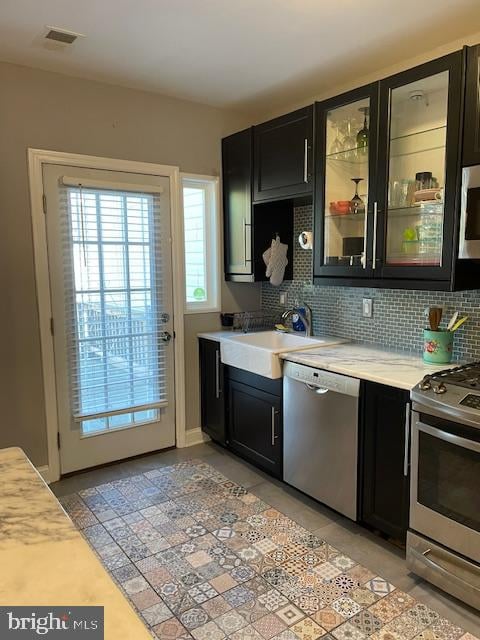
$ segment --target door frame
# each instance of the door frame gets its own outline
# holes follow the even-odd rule
[[[143,162],[28,148],[28,165],[37,303],[40,337],[47,437],[48,467],[42,469],[42,475],[47,482],[54,482],[60,478],[60,458],[58,444],[59,425],[58,420],[53,337],[51,333],[51,324],[52,312],[46,228],[44,208],[43,177],[42,172],[44,164],[51,164],[143,174],[168,178],[170,183],[171,251],[172,268],[174,348],[175,429],[176,447],[186,447],[184,326],[184,304],[185,294],[183,228],[180,204],[180,188],[181,184],[179,167]]]

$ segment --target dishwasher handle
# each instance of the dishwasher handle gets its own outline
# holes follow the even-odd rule
[[[305,383],[306,387],[312,391],[319,395],[324,395],[329,392],[329,389],[325,387],[318,387],[314,385],[307,383]]]

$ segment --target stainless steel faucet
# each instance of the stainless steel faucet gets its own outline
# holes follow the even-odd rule
[[[297,307],[293,307],[285,311],[282,315],[282,320],[286,321],[295,314],[297,314],[303,323],[305,328],[305,336],[307,337],[312,335],[312,315],[310,307],[304,303],[301,303],[305,310],[305,314]]]

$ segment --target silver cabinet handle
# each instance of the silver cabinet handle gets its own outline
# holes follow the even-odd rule
[[[275,441],[278,437],[275,433],[275,421],[276,413],[275,407],[271,406],[271,445],[273,446],[275,445]]]
[[[251,258],[247,258],[247,228],[252,226],[251,225],[251,224],[247,222],[246,218],[243,218],[243,224],[244,246],[244,265],[247,266],[247,262],[251,262]]]
[[[304,182],[308,184],[308,138],[305,138],[304,141]]]
[[[410,411],[411,407],[410,402],[407,402],[406,405],[405,428],[405,434],[404,457],[404,461],[403,472],[405,477],[408,476],[409,462],[409,452],[410,430],[410,419],[411,415]]]
[[[221,391],[220,386],[220,376],[219,372],[220,366],[220,354],[218,350],[215,353],[216,360],[215,363],[215,388],[216,398],[219,399]]]
[[[367,269],[367,245],[368,223],[368,218],[367,209],[365,209],[364,228],[364,243],[363,252],[364,254],[363,269]]]
[[[373,212],[374,210],[374,215],[373,226],[374,224],[373,233],[373,244],[372,265],[372,269],[376,269],[376,254],[377,232],[378,209],[378,203],[374,201]]]
[[[247,263],[247,233],[246,220],[247,219],[243,218],[243,226],[244,246],[244,264],[246,267]]]

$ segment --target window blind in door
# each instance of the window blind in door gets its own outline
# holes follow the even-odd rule
[[[167,403],[165,344],[158,335],[162,332],[161,314],[164,309],[163,290],[162,227],[161,194],[116,189],[69,186],[61,183],[59,188],[65,296],[66,340],[72,413],[74,420],[81,421],[162,406]]]

